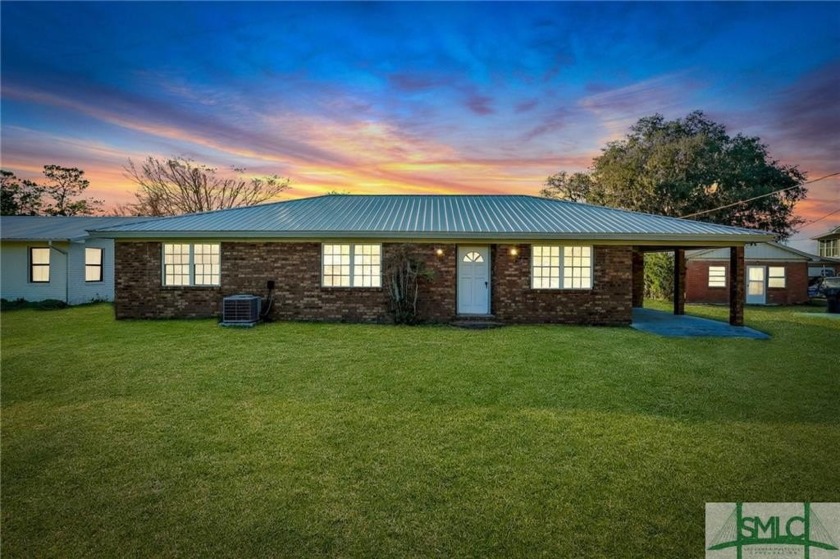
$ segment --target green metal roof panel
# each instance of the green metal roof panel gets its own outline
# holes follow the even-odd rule
[[[150,218],[101,217],[95,216],[3,216],[0,220],[0,238],[5,241],[19,240],[24,241],[69,241],[83,239],[88,236],[88,230],[106,227],[112,227],[146,220]]]
[[[768,240],[771,236],[762,232],[695,221],[639,213],[591,205],[531,196],[512,195],[330,195],[261,205],[143,221],[120,226],[99,228],[98,235],[112,237],[161,237],[193,235],[214,236],[298,237],[351,236],[361,237],[488,238],[568,237],[617,238],[639,235],[658,237],[683,236],[711,236],[742,237],[746,240]]]

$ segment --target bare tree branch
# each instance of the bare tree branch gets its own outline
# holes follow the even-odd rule
[[[246,179],[241,176],[245,170],[240,168],[232,169],[236,176],[224,177],[217,174],[217,169],[196,162],[191,159],[180,157],[163,160],[151,156],[139,164],[130,160],[125,168],[126,176],[138,185],[138,190],[135,194],[136,202],[117,209],[125,215],[167,216],[253,205],[275,198],[289,188],[290,180],[276,175]]]

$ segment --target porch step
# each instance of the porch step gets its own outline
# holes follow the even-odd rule
[[[456,327],[468,329],[487,329],[501,327],[505,324],[495,319],[495,315],[459,315],[450,324]]]

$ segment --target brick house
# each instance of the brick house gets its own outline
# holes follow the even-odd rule
[[[506,323],[565,323],[603,325],[630,324],[633,306],[642,306],[644,251],[675,250],[677,281],[685,281],[685,249],[721,247],[730,253],[733,293],[730,322],[740,325],[743,321],[743,245],[772,239],[770,235],[756,231],[529,196],[406,195],[402,196],[367,196],[333,195],[160,219],[94,231],[91,235],[116,239],[116,318],[167,318],[219,316],[222,297],[243,293],[266,295],[268,282],[274,282],[272,317],[276,319],[363,322],[387,322],[391,320],[382,264],[398,250],[409,250],[432,274],[422,282],[418,300],[418,317],[428,322],[449,322],[459,317],[491,317]],[[682,314],[685,299],[679,295],[674,302],[675,313]]]
[[[745,246],[745,300],[747,304],[766,304],[783,305],[800,304],[808,302],[809,267],[820,258],[777,243],[770,242]],[[728,257],[725,250],[711,249],[712,250],[690,251],[686,256],[686,300],[690,303],[726,304],[729,300],[727,277]]]

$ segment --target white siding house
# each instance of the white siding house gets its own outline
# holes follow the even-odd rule
[[[95,228],[120,225],[145,218],[8,216],[7,216],[0,218],[0,297],[7,300],[24,299],[30,301],[59,300],[71,305],[97,301],[112,301],[114,297],[114,245],[112,239],[90,238],[87,231]]]

